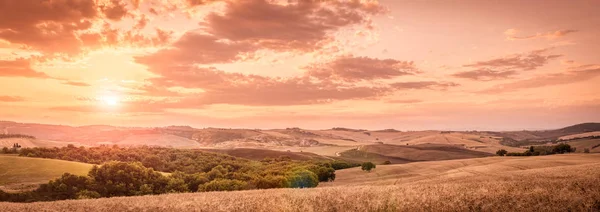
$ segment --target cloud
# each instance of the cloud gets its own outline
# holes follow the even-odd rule
[[[550,86],[567,84],[590,80],[591,79],[600,76],[600,65],[585,65],[583,66],[575,67],[565,72],[559,73],[549,74],[537,76],[532,78],[499,85],[493,87],[493,88],[482,91],[482,93],[499,93],[506,92],[515,91],[523,89],[543,87]]]
[[[148,65],[158,66],[165,65],[180,65],[201,64],[224,63],[232,62],[241,59],[243,53],[246,53],[256,51],[257,47],[248,43],[232,42],[225,42],[213,36],[194,32],[187,32],[177,41],[168,48],[163,49],[153,54],[139,57],[136,58],[136,62]]]
[[[178,87],[198,89],[204,91],[181,98],[179,106],[188,105],[188,107],[196,105],[221,104],[262,105],[291,105],[325,103],[330,101],[356,99],[367,99],[381,96],[391,91],[388,86],[357,86],[331,82],[315,82],[308,77],[302,76],[286,78],[270,77],[237,73],[229,73],[212,68],[180,67],[155,67],[148,69],[162,76],[149,81],[153,84],[148,87],[152,90],[146,90],[151,97],[154,92],[163,92],[167,89],[156,89],[161,88]]]
[[[62,84],[74,86],[84,87],[88,87],[92,85],[82,82],[70,81],[66,81],[62,83]]]
[[[538,33],[534,35],[524,36],[515,36],[518,34],[518,30],[514,29],[509,29],[504,32],[505,36],[506,34],[506,39],[509,40],[518,40],[535,39],[544,38],[548,40],[552,40],[561,37],[565,36],[565,35],[573,33],[578,32],[578,30],[569,30],[571,29],[560,30],[542,33]]]
[[[0,102],[20,102],[25,101],[25,99],[21,97],[17,96],[0,96]]]
[[[451,82],[447,82],[425,81],[416,81],[414,82],[398,82],[390,84],[391,87],[395,89],[401,90],[412,89],[423,89],[440,90],[444,90],[451,87],[455,87],[461,85],[456,83]]]
[[[225,1],[223,0],[186,0],[186,1],[190,6],[194,6],[203,5],[211,3],[221,1]]]
[[[75,34],[76,31],[88,29],[92,26],[90,20],[97,17],[97,13],[96,6],[93,1],[85,0],[63,0],[41,1],[5,0],[0,2],[0,38],[11,43],[22,44],[34,49],[51,54],[60,52],[70,54],[75,54],[79,52],[81,45]]]
[[[148,65],[152,63],[156,65],[173,63],[182,65],[227,63],[256,58],[255,52],[261,50],[300,52],[312,52],[322,49],[325,45],[333,43],[335,39],[332,33],[344,27],[360,25],[369,28],[371,16],[385,12],[384,8],[373,2],[351,1],[323,1],[303,0],[284,2],[261,0],[248,0],[246,1],[226,1],[223,11],[209,13],[200,24],[201,28],[187,32],[170,46],[152,54],[136,58],[137,62]],[[213,1],[189,1],[190,4],[205,4]]]
[[[326,63],[317,64],[313,64],[304,68],[307,70],[307,75],[322,80],[337,80],[349,82],[366,81],[377,79],[389,79],[400,76],[414,74],[418,70],[412,61],[402,61],[391,59],[378,59],[366,57],[361,57],[345,56],[343,57],[339,57]]]
[[[395,100],[389,100],[385,102],[387,103],[400,104],[404,104],[419,103],[423,102],[423,100],[415,99],[399,99]]]
[[[517,72],[515,71],[510,70],[506,71],[496,71],[484,68],[483,69],[479,69],[470,71],[459,72],[452,75],[452,76],[460,78],[470,79],[473,80],[486,81],[502,79],[506,79],[512,76],[517,74]]]
[[[383,13],[384,9],[376,3],[357,1],[328,1],[302,0],[290,1],[286,4],[263,0],[250,0],[246,1],[228,1],[222,13],[212,13],[206,16],[206,21],[201,24],[208,33],[221,39],[225,39],[235,42],[249,42],[264,48],[281,51],[314,51],[333,41],[334,37],[329,33],[344,27],[356,25],[363,25],[370,26],[370,16]]]
[[[128,11],[126,7],[127,5],[126,3],[121,1],[122,0],[110,0],[110,2],[104,5],[99,6],[101,10],[105,16],[107,18],[114,21],[119,21],[128,14]]]
[[[485,81],[501,79],[505,79],[518,74],[523,71],[529,71],[534,70],[545,65],[550,61],[557,58],[562,57],[562,55],[551,55],[547,54],[548,49],[542,49],[520,54],[515,54],[499,58],[477,62],[469,64],[463,65],[463,67],[474,68],[473,70],[459,72],[451,75],[455,77],[476,80]]]
[[[42,72],[37,72],[31,68],[31,64],[29,60],[20,58],[15,60],[0,60],[0,77],[16,77],[39,78],[50,78],[48,75]]]

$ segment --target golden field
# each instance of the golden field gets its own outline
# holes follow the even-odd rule
[[[14,155],[0,155],[0,189],[9,192],[19,192],[19,191],[35,189],[40,183],[46,183],[50,180],[59,177],[64,173],[67,172],[78,175],[86,175],[93,165],[93,164],[82,163],[62,160],[37,158],[21,157]]]
[[[176,194],[152,196],[108,198],[102,199],[28,203],[0,203],[1,211],[600,211],[600,154],[569,154],[532,157],[496,157],[415,163],[383,166],[378,166],[373,172],[367,173],[356,168],[338,171],[338,179],[332,183],[322,183],[319,188],[307,189],[284,189]]]

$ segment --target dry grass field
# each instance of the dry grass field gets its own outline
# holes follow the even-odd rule
[[[573,147],[575,147],[577,152],[584,152],[584,149],[589,149],[591,153],[600,153],[600,139],[593,139],[588,138],[584,139],[579,139],[571,141],[570,141],[567,143]]]
[[[600,211],[600,154],[571,154],[534,157],[498,157],[432,162],[420,162],[400,165],[378,166],[373,172],[368,173],[355,169],[340,171],[336,182],[324,184],[319,188],[309,189],[284,189],[161,195],[157,196],[127,197],[86,200],[75,200],[21,204],[15,203],[0,203],[0,207],[5,211],[170,211]]]
[[[0,155],[0,188],[6,192],[34,189],[39,183],[46,183],[50,180],[59,177],[66,172],[79,175],[86,175],[93,165],[91,164],[81,163],[61,160],[21,157],[14,155]]]

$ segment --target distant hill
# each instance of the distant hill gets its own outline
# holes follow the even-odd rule
[[[235,148],[231,149],[202,149],[204,150],[214,152],[227,154],[232,156],[254,160],[261,160],[267,158],[271,158],[288,157],[293,160],[331,160],[331,158],[312,153],[306,152],[294,152],[270,150],[266,149],[244,148]]]
[[[385,161],[389,161],[393,163],[404,163],[420,161],[435,161],[442,160],[463,159],[493,156],[493,154],[489,153],[471,150],[465,148],[461,146],[452,145],[434,144],[406,145],[374,144],[360,147],[356,149],[350,150],[340,153],[340,157],[347,160],[364,161],[369,161],[378,163],[382,163]]]
[[[106,125],[72,126],[0,121],[0,134],[20,134],[32,136],[37,139],[20,139],[28,147],[44,146],[64,146],[71,144],[78,146],[116,145],[123,146],[158,146],[180,148],[204,148],[225,149],[240,148],[263,149],[290,150],[310,152],[321,152],[322,147],[337,147],[349,149],[378,143],[396,145],[442,144],[447,145],[459,145],[466,149],[482,152],[493,153],[499,149],[504,148],[510,151],[520,151],[517,147],[526,145],[541,144],[558,139],[564,136],[575,135],[600,131],[600,123],[584,123],[554,130],[534,131],[511,131],[505,132],[483,131],[438,131],[434,130],[414,131],[402,131],[391,129],[373,131],[338,127],[324,130],[309,130],[297,128],[271,129],[267,130],[249,129],[209,128],[199,129],[188,126],[171,126],[151,128],[137,127],[119,127]],[[12,145],[9,140],[2,142],[3,146]],[[398,160],[405,160],[402,155]]]
[[[600,131],[600,123],[584,123],[553,130],[533,131],[519,131],[497,132],[488,132],[488,133],[505,138],[502,144],[512,146],[516,146],[550,142],[557,140],[561,137],[576,134],[588,133],[591,132]]]

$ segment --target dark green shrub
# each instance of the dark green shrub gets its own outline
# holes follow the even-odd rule
[[[218,179],[212,181],[205,184],[199,188],[200,190],[198,191],[227,191],[244,190],[248,186],[247,183],[239,180],[222,179]]]
[[[370,172],[372,169],[376,168],[376,165],[374,163],[370,162],[365,162],[361,165],[361,169],[364,171]]]
[[[505,156],[508,152],[506,150],[502,149],[499,150],[495,153],[499,156]]]
[[[310,188],[315,187],[319,184],[318,178],[316,174],[310,171],[303,169],[299,170],[297,170],[293,172],[288,175],[288,180],[290,184],[290,187],[295,188]]]

